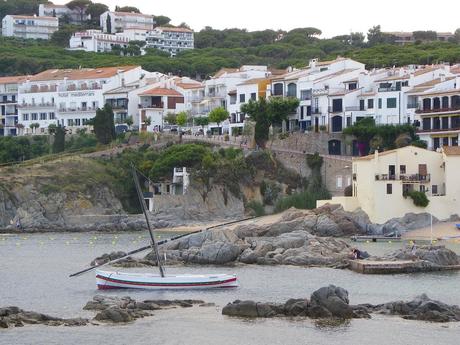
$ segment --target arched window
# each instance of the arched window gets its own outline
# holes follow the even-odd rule
[[[297,85],[294,83],[289,83],[287,89],[287,96],[290,97],[296,97],[297,95]]]
[[[274,96],[282,96],[283,94],[283,84],[281,83],[276,83],[278,84],[274,84],[274,88],[273,93]]]

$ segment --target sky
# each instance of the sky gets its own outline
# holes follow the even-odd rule
[[[268,29],[279,29],[288,30],[299,27],[315,27],[321,29],[323,33],[322,37],[327,38],[353,31],[366,33],[371,26],[381,25],[383,31],[403,31],[432,30],[444,32],[452,32],[460,27],[460,0],[442,0],[438,1],[428,0],[341,0],[312,1],[306,0],[235,0],[130,0],[92,0],[104,3],[114,10],[115,5],[122,6],[128,5],[138,7],[142,13],[167,16],[172,19],[172,24],[179,24],[184,21],[197,32],[207,25],[217,29],[232,28],[244,28],[250,31]],[[71,0],[50,0],[56,4],[65,4]]]

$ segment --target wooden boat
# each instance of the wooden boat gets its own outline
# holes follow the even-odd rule
[[[144,289],[199,289],[222,288],[229,288],[238,287],[238,283],[236,275],[222,274],[212,274],[194,275],[190,274],[176,275],[166,275],[162,277],[156,274],[142,273],[112,272],[98,270],[96,273],[97,288],[102,290],[109,289],[131,288]]]
[[[149,273],[134,273],[96,270],[96,281],[98,289],[138,288],[139,289],[202,289],[217,288],[238,287],[238,284],[236,275],[221,274],[189,275],[185,274],[179,275],[166,275],[161,258],[159,254],[158,243],[155,239],[147,213],[147,206],[143,197],[137,172],[133,164],[132,167],[132,172],[135,185],[138,196],[145,218],[151,241],[150,245],[154,251],[160,275]]]

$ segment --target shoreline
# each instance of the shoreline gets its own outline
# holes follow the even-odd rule
[[[403,240],[417,240],[430,241],[432,237],[432,239],[438,241],[456,241],[460,242],[460,231],[454,226],[460,222],[440,222],[433,225],[433,231],[431,234],[431,227],[426,227],[408,231],[401,236]]]

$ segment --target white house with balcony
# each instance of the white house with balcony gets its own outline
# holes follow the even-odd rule
[[[27,78],[26,76],[14,76],[12,77],[0,77],[0,136],[13,136],[17,135],[19,130],[18,125],[18,86],[21,82]]]
[[[100,15],[100,25],[104,33],[112,33],[112,34],[124,32],[125,30],[132,29],[137,29],[142,30],[149,31],[153,30],[156,22],[153,15],[147,15],[139,13],[129,12],[117,12],[107,11]]]
[[[173,56],[182,51],[189,50],[194,48],[194,34],[192,30],[186,28],[174,27],[157,27],[148,32],[146,36],[146,48],[154,48],[168,53]]]
[[[2,21],[2,35],[6,37],[13,37],[27,39],[42,39],[47,40],[51,38],[52,34],[58,30],[59,22],[58,18],[54,17],[43,17],[20,15],[6,15]]]
[[[158,86],[154,86],[139,94],[139,127],[141,131],[156,132],[162,131],[164,126],[164,119],[169,112],[175,114],[186,110],[184,100],[184,95],[172,88],[167,88]]]
[[[104,33],[100,30],[88,30],[80,32],[75,32],[71,37],[69,41],[69,46],[70,50],[81,50],[89,52],[108,52],[112,51],[113,47],[117,46],[121,48],[125,48],[129,45],[130,39],[123,34],[112,34]]]
[[[42,72],[27,79],[20,85],[18,102],[19,112],[19,123],[23,125],[25,134],[46,134],[49,125],[54,124],[64,126],[71,130],[85,127],[90,119],[96,115],[96,109],[104,107],[104,93],[128,83],[132,83],[140,78],[142,69],[138,66],[122,66],[118,67],[91,68],[79,69],[55,69]],[[39,124],[37,129],[30,128],[32,124]]]

